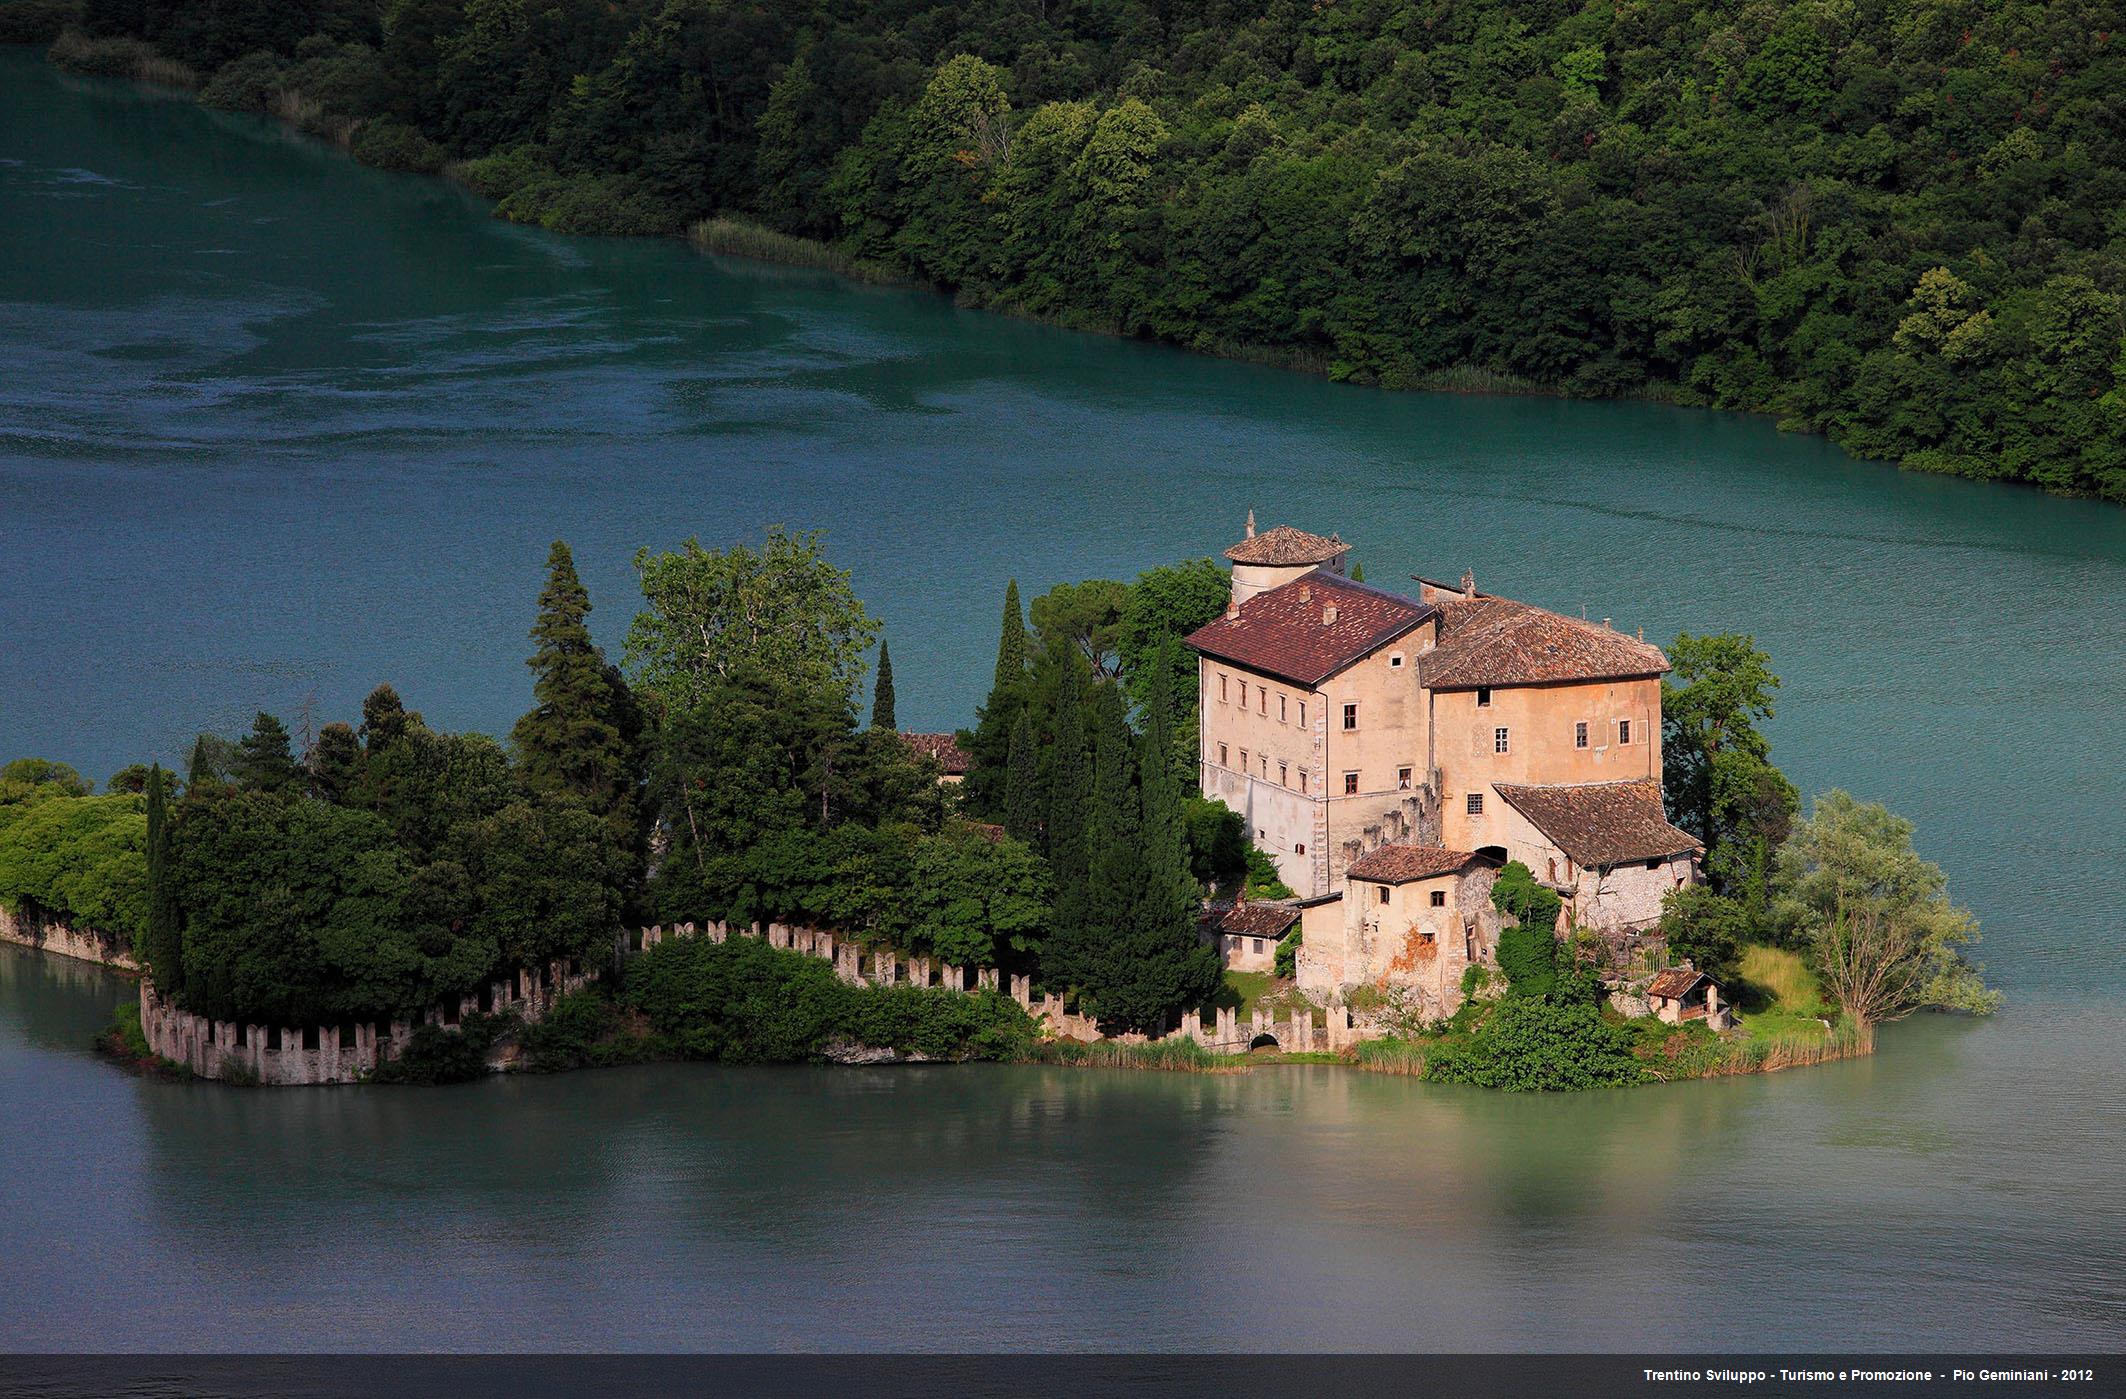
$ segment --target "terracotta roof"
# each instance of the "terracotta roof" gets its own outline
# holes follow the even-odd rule
[[[1473,853],[1417,844],[1399,843],[1383,846],[1366,854],[1345,869],[1346,877],[1388,884],[1397,884],[1459,872],[1480,858]]]
[[[1494,790],[1570,858],[1583,867],[1600,868],[1631,861],[1667,857],[1701,849],[1699,841],[1666,820],[1660,785],[1649,779],[1606,783],[1533,786],[1494,783]]]
[[[1673,999],[1679,999],[1710,979],[1704,973],[1686,968],[1672,968],[1660,972],[1647,987],[1647,995]]]
[[[1281,937],[1300,919],[1300,911],[1294,905],[1277,903],[1250,903],[1228,909],[1213,916],[1213,925],[1219,932],[1256,937]]]
[[[936,734],[902,732],[899,737],[916,754],[936,761],[947,775],[964,775],[970,770],[970,760],[968,756],[957,744],[955,735],[950,733]]]
[[[1440,618],[1440,640],[1420,661],[1420,678],[1431,689],[1456,689],[1656,676],[1669,670],[1668,660],[1659,648],[1602,624],[1565,616],[1513,600],[1480,595],[1472,599],[1447,599],[1434,603]]]
[[[1310,688],[1432,616],[1431,606],[1318,570],[1247,600],[1235,616],[1223,614],[1188,637],[1186,643],[1200,652]],[[1335,606],[1335,622],[1324,622],[1329,605]]]
[[[1326,538],[1285,525],[1279,525],[1265,532],[1252,535],[1225,551],[1225,557],[1238,563],[1280,566],[1298,566],[1324,563],[1347,552],[1350,547],[1333,534]]]

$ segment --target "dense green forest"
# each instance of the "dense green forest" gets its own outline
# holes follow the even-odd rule
[[[2096,0],[1980,5],[1967,0],[1825,0],[1804,4],[1639,0],[1584,5],[1423,0],[786,0],[30,0],[0,27],[22,38],[78,22],[54,56],[87,71],[192,71],[215,106],[274,111],[382,166],[455,171],[516,219],[588,233],[674,233],[702,223],[720,246],[802,256],[940,286],[973,303],[1210,350],[1249,354],[1387,386],[1541,387],[1769,412],[1865,455],[1925,469],[2126,500],[2126,75],[2117,5]]]

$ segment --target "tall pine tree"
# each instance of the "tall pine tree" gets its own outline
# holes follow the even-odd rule
[[[1092,706],[1094,737],[1094,784],[1084,911],[1077,931],[1075,984],[1081,993],[1081,1003],[1106,1025],[1137,1028],[1126,1016],[1131,997],[1133,927],[1144,877],[1140,836],[1141,810],[1136,788],[1136,753],[1119,690],[1112,685],[1097,688]]]
[[[181,934],[170,868],[168,816],[166,806],[167,776],[157,763],[150,771],[146,793],[146,856],[148,883],[148,908],[143,944],[139,949],[161,994],[168,999],[180,995],[184,984]]]
[[[897,732],[894,683],[889,649],[886,641],[881,640],[875,683],[871,721],[871,728]]]
[[[564,794],[607,819],[620,839],[631,845],[635,838],[638,787],[643,777],[639,717],[630,690],[593,641],[585,620],[592,607],[567,545],[557,539],[550,550],[548,580],[539,598],[539,613],[530,634],[536,649],[527,662],[534,674],[535,707],[518,720],[510,736],[527,781],[536,789]]]
[[[1118,997],[1117,1018],[1128,1027],[1151,1033],[1164,1029],[1174,1013],[1202,1003],[1215,991],[1222,976],[1216,955],[1197,935],[1200,888],[1192,872],[1182,787],[1166,758],[1175,750],[1167,716],[1172,712],[1169,680],[1155,681],[1141,758],[1138,887],[1130,931],[1131,950],[1124,994]],[[1161,666],[1160,676],[1171,676],[1171,667]]]
[[[277,717],[261,711],[256,714],[252,732],[239,741],[234,775],[241,786],[249,790],[271,793],[286,793],[295,789],[300,771],[293,757],[289,733]]]
[[[1088,913],[1088,883],[1094,791],[1093,753],[1088,728],[1089,668],[1079,655],[1063,657],[1051,758],[1045,842],[1056,891],[1051,929],[1043,949],[1043,978],[1056,989],[1066,990],[1079,984],[1083,969],[1081,952]]]

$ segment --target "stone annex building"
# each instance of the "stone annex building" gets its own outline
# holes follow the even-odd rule
[[[1347,578],[1347,544],[1283,525],[1258,535],[1250,513],[1245,539],[1228,549],[1233,584],[1226,612],[1188,638],[1199,664],[1201,790],[1241,814],[1252,837],[1301,897],[1296,909],[1239,908],[1219,916],[1213,932],[1229,966],[1268,967],[1266,930],[1300,921],[1299,983],[1312,993],[1370,984],[1410,987],[1440,1014],[1452,1013],[1465,966],[1493,958],[1499,921],[1488,896],[1496,869],[1516,859],[1563,896],[1570,923],[1620,933],[1655,924],[1667,891],[1695,880],[1699,843],[1666,820],[1661,791],[1661,677],[1670,667],[1659,648],[1611,627],[1480,592],[1467,572],[1457,586],[1420,579],[1413,598]]]

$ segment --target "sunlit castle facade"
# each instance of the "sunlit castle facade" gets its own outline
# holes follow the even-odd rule
[[[1253,839],[1302,898],[1326,898],[1342,891],[1352,865],[1387,847],[1411,846],[1427,853],[1384,862],[1389,869],[1464,869],[1519,860],[1565,897],[1572,922],[1611,930],[1652,924],[1668,890],[1694,879],[1698,843],[1667,821],[1661,807],[1661,677],[1669,667],[1661,650],[1617,629],[1480,592],[1469,573],[1453,586],[1418,578],[1414,597],[1370,586],[1346,577],[1347,544],[1282,525],[1258,535],[1251,514],[1246,537],[1231,548],[1232,590],[1226,612],[1188,638],[1199,662],[1201,790],[1241,814]]]

